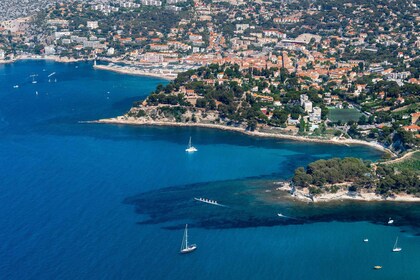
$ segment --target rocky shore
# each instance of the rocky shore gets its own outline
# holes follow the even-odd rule
[[[288,182],[276,182],[276,184],[281,186],[277,187],[275,191],[285,192],[289,193],[291,199],[303,202],[310,202],[315,203],[330,202],[347,200],[362,201],[370,202],[371,201],[379,201],[402,202],[420,202],[420,197],[415,196],[404,193],[394,194],[391,196],[384,196],[365,190],[360,191],[356,192],[351,192],[346,189],[348,188],[340,188],[337,192],[333,193],[324,193],[316,195],[311,195],[308,188],[295,188]]]

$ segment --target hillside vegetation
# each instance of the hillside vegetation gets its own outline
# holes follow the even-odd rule
[[[405,162],[406,161],[393,165],[375,165],[370,162],[355,158],[348,158],[340,159],[336,158],[328,160],[319,160],[309,164],[307,168],[300,167],[296,169],[292,181],[297,188],[304,188],[308,187],[311,194],[319,194],[325,192],[336,192],[340,187],[345,186],[352,192],[356,192],[365,189],[384,196],[391,196],[398,193],[405,193],[415,195],[420,195],[420,184],[418,170],[414,167],[418,165],[418,152],[415,159]]]

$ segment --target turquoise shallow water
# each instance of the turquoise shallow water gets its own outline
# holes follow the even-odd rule
[[[374,160],[381,154],[365,147],[347,147],[253,138],[233,133],[193,128],[163,128],[81,124],[77,122],[117,115],[127,111],[133,101],[145,96],[162,80],[92,70],[91,64],[61,64],[39,61],[26,61],[0,67],[0,279],[7,279],[314,279],[419,279],[420,271],[418,228],[419,206],[373,204],[365,205],[347,205],[341,208],[316,208],[285,203],[272,204],[260,196],[267,187],[266,180],[290,177],[294,168],[317,159],[338,156],[358,156]],[[184,256],[177,254],[183,234],[181,228],[186,221],[191,223],[191,240],[198,243],[199,249],[192,254]],[[192,202],[194,195],[211,196],[233,207],[226,209],[216,209]],[[200,152],[189,156],[183,152],[190,135]],[[400,255],[390,251],[397,234],[404,250]],[[279,221],[275,214],[279,211],[301,220]],[[383,221],[388,216],[396,216],[396,226],[385,226]],[[385,266],[380,272],[371,269],[376,263]],[[37,74],[37,84],[31,84],[30,74]],[[367,244],[360,242],[366,235],[371,241]],[[48,83],[48,75],[54,72],[52,81]]]

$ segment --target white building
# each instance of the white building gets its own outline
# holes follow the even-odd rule
[[[83,47],[86,48],[93,48],[91,49],[101,48],[101,49],[105,48],[105,45],[100,43],[99,41],[84,41],[83,43]]]
[[[263,30],[263,33],[265,37],[275,37],[284,39],[286,38],[286,34],[275,29],[269,29],[267,30]]]
[[[396,80],[397,79],[407,79],[410,75],[411,73],[408,71],[406,71],[404,72],[390,73],[386,75],[387,77],[387,78]]]
[[[198,53],[202,51],[200,50],[203,50],[198,47],[193,47],[193,51],[192,49],[193,53]]]
[[[110,47],[107,51],[107,55],[111,56],[115,54],[115,49],[111,47],[111,49]]]
[[[50,45],[51,46],[45,46],[44,51],[45,55],[55,55],[56,51],[55,53],[55,49],[54,46]]]
[[[162,2],[161,1],[151,0],[143,0],[140,2],[144,5],[149,6],[162,6]]]
[[[4,51],[0,49],[0,60],[4,60],[5,58],[5,52]]]
[[[165,7],[165,9],[178,12],[182,10],[182,8],[174,5],[169,5]]]
[[[308,112],[312,112],[312,102],[308,100],[306,101],[304,101],[303,107],[305,112],[310,113]]]
[[[319,107],[314,107],[312,113],[309,114],[309,120],[314,123],[318,123],[321,122],[321,108]]]
[[[72,33],[69,31],[58,31],[60,32],[55,32],[54,35],[56,40],[57,38],[57,40],[61,38],[61,37],[70,36],[71,36]]]
[[[120,6],[124,8],[139,8],[142,6],[138,3],[130,2],[122,2],[124,3],[120,3]]]
[[[308,100],[308,96],[306,94],[302,94],[301,96],[300,94],[300,104],[303,108],[303,106],[306,100],[307,102]]]
[[[140,60],[143,60],[147,62],[154,63],[159,63],[163,62],[164,58],[162,54],[158,53],[151,52],[147,52],[147,53],[140,55],[139,54]]]
[[[249,28],[249,24],[236,24],[236,31],[240,33],[244,33],[242,32],[246,30]]]
[[[202,35],[198,34],[196,34],[190,33],[189,36],[189,40],[192,41],[201,41],[203,39]]]
[[[97,29],[99,26],[97,21],[87,21],[87,28],[93,29]]]
[[[167,4],[170,5],[179,3],[183,3],[187,1],[188,0],[167,0]]]
[[[65,38],[61,40],[62,42],[62,44],[68,44],[66,45],[71,44],[71,40],[66,38]]]

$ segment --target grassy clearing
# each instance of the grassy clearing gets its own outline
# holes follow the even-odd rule
[[[362,114],[356,109],[344,109],[330,108],[329,111],[328,118],[333,122],[337,122],[341,120],[343,122],[354,121],[358,121],[360,117]]]

